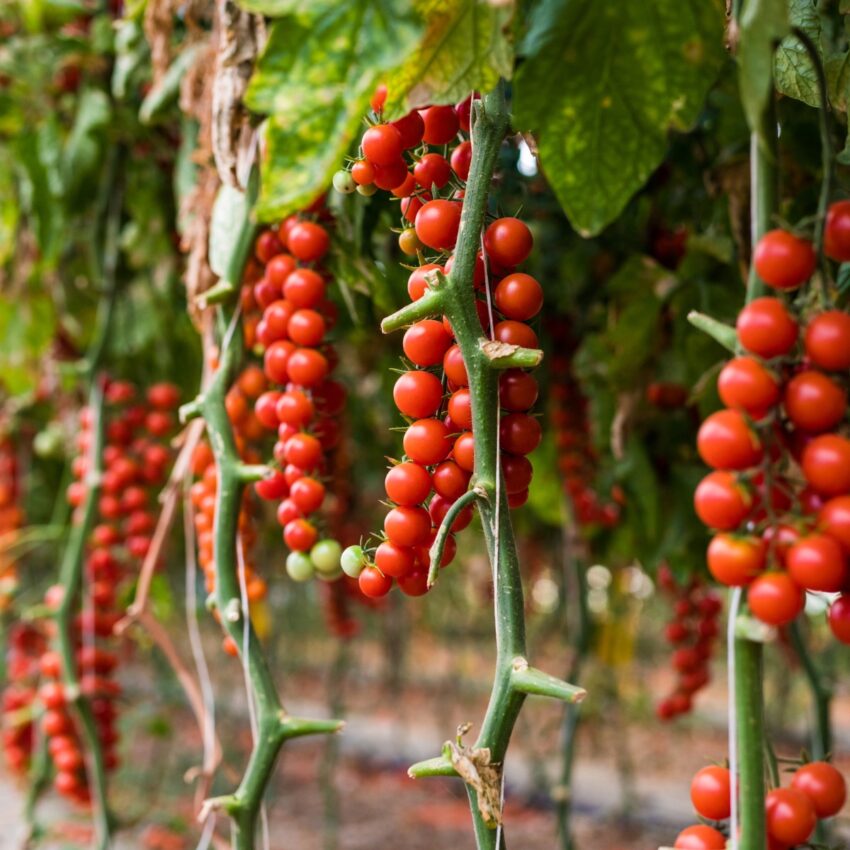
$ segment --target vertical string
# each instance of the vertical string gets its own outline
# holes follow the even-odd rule
[[[739,839],[738,832],[738,753],[737,730],[736,685],[736,661],[735,652],[736,624],[742,597],[742,589],[736,586],[730,594],[727,628],[727,665],[728,715],[728,738],[729,766],[731,781],[730,820],[730,834],[731,850],[738,850]]]

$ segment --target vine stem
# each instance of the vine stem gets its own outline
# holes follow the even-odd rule
[[[807,645],[799,621],[794,621],[789,628],[789,634],[793,648],[803,668],[813,698],[815,722],[811,741],[812,757],[816,760],[827,758],[832,749],[832,737],[830,715],[830,707],[832,695],[832,689],[817,667]]]
[[[59,582],[63,589],[62,601],[54,613],[56,628],[56,645],[61,661],[61,674],[66,698],[76,717],[84,741],[87,777],[92,796],[94,822],[97,846],[101,850],[110,847],[113,819],[108,803],[104,757],[89,700],[81,691],[77,674],[73,630],[75,607],[82,591],[84,561],[86,544],[97,515],[103,469],[103,452],[105,436],[103,382],[98,372],[108,343],[116,299],[118,262],[120,251],[119,241],[123,196],[123,184],[117,174],[121,154],[117,152],[112,155],[107,172],[108,197],[105,205],[102,250],[97,259],[96,271],[105,293],[99,305],[95,334],[84,362],[84,374],[89,385],[88,406],[92,415],[91,442],[88,450],[85,498],[77,521],[73,523],[60,565]]]
[[[251,476],[247,475],[239,455],[225,405],[225,398],[240,364],[243,340],[237,307],[220,307],[222,324],[227,330],[223,336],[218,369],[198,401],[216,464],[217,484],[213,533],[214,537],[215,589],[212,600],[223,628],[235,645],[245,666],[251,690],[249,697],[256,704],[257,733],[250,756],[239,786],[231,795],[206,800],[199,817],[202,821],[214,810],[223,810],[231,817],[233,847],[237,850],[253,850],[258,816],[266,789],[283,743],[289,738],[306,735],[337,732],[343,725],[340,721],[296,718],[287,714],[281,702],[266,658],[242,601],[237,557],[238,521],[244,487]],[[250,217],[251,197],[226,269],[228,281],[240,281],[257,229]],[[249,194],[254,195],[256,179],[251,179]]]
[[[402,328],[420,318],[442,314],[450,321],[468,373],[475,448],[475,465],[471,484],[482,521],[487,550],[493,571],[496,644],[496,666],[491,694],[478,739],[471,749],[447,744],[442,757],[410,767],[410,776],[461,775],[457,768],[463,763],[478,850],[491,850],[505,846],[502,816],[503,765],[513,728],[526,696],[532,692],[572,702],[582,700],[586,692],[528,666],[527,661],[523,593],[516,545],[504,486],[500,486],[501,473],[498,442],[499,370],[515,365],[533,365],[541,360],[541,352],[513,347],[498,348],[483,336],[474,300],[473,271],[486,214],[490,185],[501,145],[508,128],[508,114],[502,82],[481,101],[473,102],[472,159],[455,251],[455,260],[448,279],[436,274],[426,295],[382,321],[384,333]]]

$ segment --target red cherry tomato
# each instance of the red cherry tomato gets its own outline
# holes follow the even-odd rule
[[[400,506],[390,510],[385,517],[384,527],[388,540],[397,546],[406,547],[412,547],[421,545],[430,537],[431,523],[428,511],[421,507],[404,507]]]
[[[711,827],[701,824],[688,827],[680,832],[673,845],[676,850],[726,850],[726,840],[722,833]]]
[[[302,518],[290,520],[284,528],[283,537],[286,544],[291,550],[303,552],[309,551],[318,539],[318,531],[310,522]]]
[[[362,593],[369,598],[379,598],[387,595],[392,587],[392,578],[384,575],[376,568],[368,565],[360,574],[358,578],[358,585]]]
[[[375,553],[375,566],[386,576],[397,578],[406,575],[414,570],[416,565],[415,553],[414,549],[400,546],[386,540],[378,546]]]
[[[472,146],[470,141],[466,140],[456,146],[451,153],[450,160],[451,168],[462,181],[468,180],[472,157]]]
[[[813,365],[832,371],[844,371],[850,368],[850,314],[835,309],[818,314],[811,320],[805,330],[804,343],[806,354]]]
[[[781,229],[775,229],[765,234],[759,241],[754,251],[753,260],[757,274],[766,284],[777,289],[788,290],[797,288],[809,279],[814,271],[816,263],[816,257],[812,243]]]
[[[455,245],[460,222],[461,206],[458,202],[440,199],[429,201],[423,205],[416,215],[415,224],[416,234],[424,245],[439,251],[451,250]]]
[[[779,386],[775,378],[755,359],[747,356],[734,358],[723,367],[718,378],[717,386],[721,400],[727,407],[745,411],[755,418],[760,418],[779,401]]]
[[[783,400],[783,405],[790,420],[800,429],[813,433],[821,433],[832,429],[843,419],[847,406],[847,393],[841,386],[820,372],[810,370],[796,374],[786,385]]]
[[[817,817],[811,802],[805,794],[795,788],[776,788],[767,793],[766,802],[767,832],[774,838],[790,846],[805,843],[814,831]]]
[[[763,297],[754,300],[744,307],[739,314],[736,325],[739,340],[744,349],[766,359],[782,356],[790,352],[797,340],[798,328],[796,321],[781,301],[771,297]]]
[[[753,580],[748,589],[747,601],[751,611],[757,618],[770,625],[779,626],[792,622],[802,611],[805,605],[805,593],[786,572],[771,572],[759,576]]]
[[[752,581],[764,568],[766,557],[766,548],[761,538],[738,536],[723,533],[713,536],[707,551],[707,565],[713,577],[722,584],[729,586],[743,586]]]
[[[435,184],[438,189],[443,188],[451,178],[451,168],[447,160],[441,154],[429,153],[422,156],[413,168],[413,178],[425,191],[430,191]]]
[[[850,595],[845,594],[834,600],[829,609],[828,616],[828,622],[830,629],[835,637],[841,642],[845,644],[850,644]]]
[[[435,492],[444,498],[452,502],[461,496],[468,488],[470,477],[470,473],[460,468],[454,461],[449,460],[441,463],[437,466],[432,475],[432,482]]]
[[[700,456],[707,465],[716,469],[727,470],[741,470],[757,465],[760,461],[763,453],[761,445],[757,437],[750,429],[745,419],[739,411],[725,409],[710,415],[702,424],[698,432],[697,445]]]
[[[396,128],[400,134],[403,148],[407,150],[416,147],[421,143],[425,127],[422,117],[418,111],[414,110],[396,121],[392,122],[392,126]]]
[[[325,284],[323,279],[316,271],[306,268],[298,268],[287,277],[283,286],[283,292],[286,299],[295,308],[317,308],[325,297]]]
[[[823,761],[806,763],[794,773],[791,783],[791,787],[801,792],[807,796],[814,807],[816,815],[820,818],[834,817],[843,807],[846,799],[846,783],[841,773],[832,765]]]
[[[319,225],[308,221],[300,221],[290,229],[288,236],[288,246],[291,253],[298,259],[304,262],[311,262],[321,259],[329,249],[330,239],[326,230]]]
[[[500,376],[499,391],[501,407],[512,412],[524,412],[530,409],[537,400],[538,392],[538,385],[536,379],[530,374],[520,369],[511,369],[506,371]]]
[[[731,806],[731,786],[730,773],[727,768],[712,765],[701,769],[695,775],[691,783],[690,790],[691,801],[695,809],[700,816],[710,820],[724,820],[730,816]]]
[[[715,471],[708,474],[695,489],[694,500],[695,510],[700,519],[709,527],[723,531],[730,531],[740,526],[749,514],[752,507],[752,498],[746,488],[739,483],[733,474],[723,471]]]
[[[419,419],[409,426],[403,438],[403,443],[405,452],[411,460],[425,466],[430,466],[441,462],[448,456],[452,443],[449,437],[449,431],[445,424],[438,419],[433,418]]]
[[[435,106],[419,111],[424,124],[422,139],[426,144],[437,146],[449,143],[458,134],[459,124],[457,114],[452,106]]]
[[[402,414],[413,419],[423,419],[434,415],[441,405],[443,394],[443,387],[439,378],[431,372],[415,370],[406,372],[399,377],[394,386],[393,397],[397,407]]]
[[[411,362],[420,367],[428,367],[440,363],[451,344],[451,338],[443,327],[442,322],[430,319],[426,319],[418,322],[411,326],[405,333],[402,344],[405,355]]]
[[[850,493],[850,441],[843,437],[833,434],[825,434],[814,438],[804,447],[801,464],[805,478],[818,494],[830,497]]]
[[[378,124],[367,129],[362,138],[361,145],[365,158],[375,165],[387,165],[401,158],[404,149],[401,135],[397,127],[390,124]]]
[[[500,442],[502,450],[519,455],[526,455],[535,450],[542,440],[542,429],[538,420],[534,417],[524,413],[511,413],[501,419],[500,428]]]
[[[426,500],[431,491],[431,476],[425,468],[412,462],[402,462],[391,468],[385,478],[385,489],[389,499],[399,505],[406,506],[412,506],[420,504]]]
[[[527,321],[539,313],[543,305],[543,291],[537,280],[529,275],[517,272],[506,276],[496,286],[494,292],[494,299],[496,307],[506,318],[521,321]]]
[[[847,575],[845,555],[839,543],[828,535],[815,533],[800,538],[789,550],[786,556],[786,565],[789,574],[797,585],[813,591],[836,592],[842,589]]]
[[[506,217],[498,219],[490,224],[485,231],[484,240],[485,251],[491,260],[504,268],[512,268],[525,261],[531,252],[533,245],[533,238],[529,229],[525,223],[515,217]]]
[[[846,555],[850,555],[850,496],[840,496],[827,501],[821,508],[818,515],[818,525],[825,533],[839,542]]]
[[[829,206],[826,219],[824,235],[824,251],[830,258],[839,262],[845,262],[850,261],[850,201],[844,200],[833,203]]]

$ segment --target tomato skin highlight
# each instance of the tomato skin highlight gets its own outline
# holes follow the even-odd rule
[[[780,290],[796,289],[810,278],[816,266],[816,256],[812,243],[781,229],[776,229],[766,233],[759,241],[754,252],[753,261],[757,274],[767,285]]]

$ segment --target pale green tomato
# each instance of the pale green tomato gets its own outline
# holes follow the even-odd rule
[[[330,539],[325,539],[317,542],[312,548],[310,552],[310,558],[318,571],[325,573],[335,573],[339,571],[342,551],[340,544],[336,540]]]
[[[377,191],[377,187],[373,184],[366,185],[357,185],[356,189],[357,193],[363,196],[368,197],[374,195]]]
[[[355,545],[347,547],[342,553],[341,558],[341,567],[344,573],[353,578],[357,578],[363,570],[367,563],[364,551],[360,546]]]
[[[314,576],[315,568],[310,556],[302,552],[292,552],[287,556],[286,563],[286,570],[288,574],[294,581],[303,582],[310,580]]]
[[[333,177],[333,186],[336,191],[343,194],[350,194],[354,192],[356,188],[356,185],[350,173],[344,170],[338,170]]]

